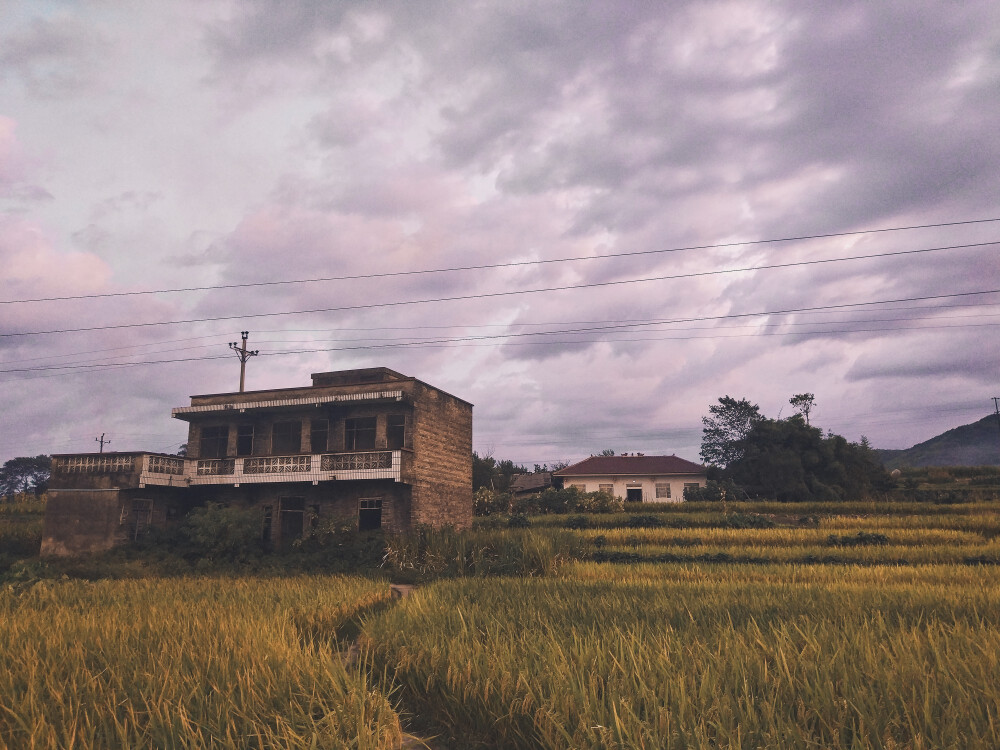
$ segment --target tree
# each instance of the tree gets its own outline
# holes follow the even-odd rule
[[[612,457],[616,455],[614,449],[603,449],[599,455],[603,457]]]
[[[809,417],[810,413],[814,406],[814,401],[815,397],[813,393],[796,394],[788,401],[798,412],[804,416],[806,425],[810,425]]]
[[[506,459],[498,461],[489,454],[481,457],[474,451],[472,456],[473,470],[473,490],[485,487],[500,492],[508,492],[514,475],[529,473],[525,466],[516,465],[510,460]]]
[[[754,425],[763,419],[758,406],[745,399],[736,400],[728,395],[720,398],[718,404],[709,407],[710,416],[702,418],[704,428],[700,456],[707,463],[719,466],[727,466],[742,457],[747,436]]]
[[[829,434],[824,438],[820,429],[810,427],[799,414],[785,420],[763,419],[754,424],[746,438],[743,455],[727,467],[725,475],[744,489],[750,497],[783,501],[817,501],[860,500],[892,488],[892,480],[865,445],[849,442],[839,435]]]
[[[51,458],[46,455],[39,455],[35,457],[18,457],[6,461],[0,469],[0,495],[12,496],[16,494],[29,492],[37,494],[45,491],[51,473]]]

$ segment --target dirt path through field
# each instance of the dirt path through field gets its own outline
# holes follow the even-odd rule
[[[399,750],[437,750],[438,746],[430,740],[404,732],[403,739]],[[351,667],[355,665],[360,655],[360,649],[355,639],[346,650],[340,653],[346,667]],[[390,584],[392,600],[401,600],[411,595],[418,587],[408,584]]]

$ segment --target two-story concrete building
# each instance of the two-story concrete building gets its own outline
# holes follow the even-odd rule
[[[263,540],[276,545],[302,536],[310,524],[326,518],[354,524],[361,530],[382,528],[399,532],[420,525],[465,527],[472,520],[472,404],[427,384],[384,367],[312,374],[312,386],[192,396],[190,406],[175,408],[172,416],[190,423],[186,457],[145,452],[54,455],[42,547],[43,555],[73,554],[104,549],[140,536],[148,527],[170,524],[196,506],[211,502],[261,509]]]

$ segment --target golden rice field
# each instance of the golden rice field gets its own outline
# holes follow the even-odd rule
[[[469,534],[439,533],[397,552],[400,570],[427,571],[425,583],[408,599],[392,601],[388,582],[359,576],[193,577],[90,581],[12,578],[0,590],[0,748],[398,748],[411,730],[429,739],[431,748],[911,748],[995,748],[1000,746],[1000,533],[995,506],[901,506],[899,514],[859,504],[858,512],[829,512],[800,525],[753,529],[726,527],[723,509],[673,509],[661,515],[697,521],[683,527],[566,529],[563,518],[532,518],[532,529],[480,529]],[[594,552],[616,552],[646,557],[688,555],[724,562],[595,563]],[[347,667],[339,652],[357,636],[361,660]],[[861,532],[860,544],[831,545],[830,535],[852,538]],[[483,576],[483,572],[519,570],[520,576]]]
[[[369,624],[363,636],[376,668],[394,671],[408,699],[470,744],[475,737],[488,747],[539,748],[996,748],[1000,725],[1000,574],[994,569],[945,566],[890,568],[811,566],[625,566],[579,563],[566,567],[559,578],[462,580],[435,583]]]
[[[373,686],[364,668],[346,669],[338,653],[336,630],[356,614],[389,601],[389,584],[352,577],[304,577],[292,579],[224,579],[194,578],[169,580],[41,582],[20,593],[12,587],[0,593],[0,748],[384,748],[400,744],[400,723],[387,697]]]

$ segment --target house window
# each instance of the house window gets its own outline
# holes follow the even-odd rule
[[[386,432],[387,442],[387,448],[391,450],[396,450],[404,448],[405,436],[405,415],[387,415],[387,422]]]
[[[376,498],[363,498],[359,500],[359,531],[364,531],[375,530],[381,528],[382,516],[382,497]]]
[[[301,451],[301,422],[295,421],[275,422],[272,431],[272,454],[286,454],[297,453]]]
[[[599,484],[599,491],[613,496],[614,492],[614,488],[613,484]]]
[[[315,454],[327,452],[329,429],[329,422],[325,419],[315,419],[311,421],[310,442],[311,452]]]
[[[692,483],[684,483],[683,487],[685,494],[689,489],[696,490],[700,487],[700,484],[696,482]]]
[[[656,495],[656,499],[671,499],[671,487],[669,483],[658,483],[655,485]]]
[[[243,424],[237,426],[236,456],[251,456],[253,453],[254,437],[254,424]]]
[[[586,490],[586,485],[584,484],[571,484],[570,487],[578,490],[581,492],[585,492]]]
[[[206,426],[201,428],[200,451],[200,458],[221,458],[227,456],[229,428],[227,424],[222,426]]]
[[[345,420],[345,450],[350,451],[373,450],[375,447],[376,417],[366,417],[364,418],[353,418]]]

